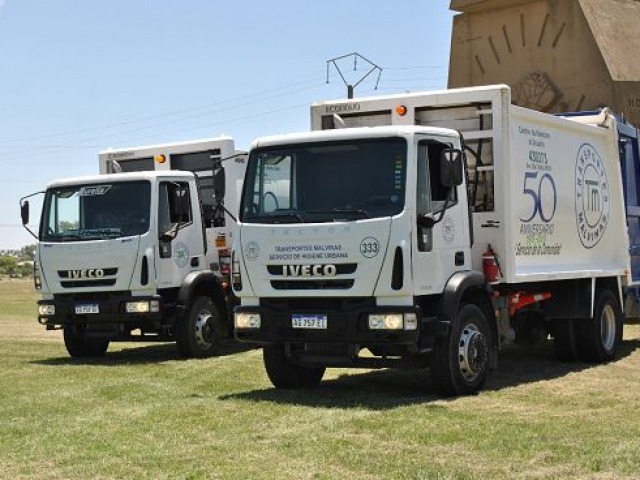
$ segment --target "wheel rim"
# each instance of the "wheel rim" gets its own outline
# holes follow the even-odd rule
[[[466,381],[473,381],[479,377],[485,369],[487,364],[488,350],[485,336],[475,324],[472,323],[465,326],[462,330],[459,341],[459,346],[458,355],[460,372]]]
[[[213,345],[213,320],[211,312],[207,310],[201,310],[198,314],[195,320],[195,339],[199,348],[205,350],[209,348]]]
[[[616,318],[614,309],[609,303],[603,308],[600,320],[601,336],[602,345],[606,351],[610,351],[614,348],[616,339]]]

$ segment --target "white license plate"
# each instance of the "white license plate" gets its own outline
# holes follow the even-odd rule
[[[327,329],[327,315],[292,315],[292,327],[302,329]]]
[[[78,314],[95,314],[99,313],[99,305],[97,304],[82,304],[80,305],[76,305],[75,308],[75,313]]]

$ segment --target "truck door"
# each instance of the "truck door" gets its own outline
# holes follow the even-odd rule
[[[637,138],[621,135],[620,152],[624,186],[630,253],[632,280],[636,282],[640,281],[640,152]]]
[[[448,145],[444,143],[430,139],[417,142],[416,214],[419,219],[421,215],[431,215],[439,220],[446,202],[447,206],[441,221],[430,228],[416,225],[413,247],[414,275],[416,294],[421,295],[440,293],[448,279],[457,271],[470,269],[471,261],[470,252],[468,210],[464,185],[451,189],[443,186],[440,182],[439,162],[441,153]]]
[[[158,218],[159,254],[157,270],[159,288],[178,287],[189,272],[205,268],[204,261],[204,234],[198,210],[199,206],[197,194],[188,182],[162,181],[159,185]],[[179,206],[179,202],[187,202]],[[185,196],[182,201],[179,196]]]

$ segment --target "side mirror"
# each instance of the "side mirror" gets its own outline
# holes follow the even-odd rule
[[[189,216],[189,206],[188,189],[184,188],[177,188],[172,192],[173,198],[174,212],[177,217],[181,219],[187,219]]]
[[[462,153],[459,149],[448,148],[443,150],[440,157],[440,181],[443,186],[448,187],[454,187],[462,184],[463,177]]]
[[[29,201],[24,201],[21,205],[21,218],[23,226],[25,226],[29,223],[30,209],[29,205]]]
[[[219,162],[214,165],[213,172],[213,188],[214,200],[218,203],[223,201],[225,194],[226,186],[225,169]]]
[[[162,242],[169,243],[175,238],[182,225],[186,222],[189,217],[189,206],[188,189],[180,187],[176,184],[175,188],[169,189],[169,199],[172,222],[171,228],[164,232],[159,232],[159,238]]]
[[[438,221],[430,214],[423,214],[425,215],[420,215],[418,218],[418,224],[420,227],[429,229],[433,228]]]

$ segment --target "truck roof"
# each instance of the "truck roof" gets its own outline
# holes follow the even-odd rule
[[[452,129],[435,127],[415,126],[375,126],[370,127],[344,128],[340,129],[293,133],[261,137],[254,140],[252,144],[252,148],[284,144],[305,143],[321,141],[342,140],[358,138],[371,138],[399,136],[406,134],[421,133],[454,138],[458,137],[458,132]]]
[[[421,99],[426,97],[433,98],[441,97],[441,105],[448,105],[453,101],[460,103],[466,93],[475,97],[489,92],[493,93],[510,92],[510,87],[505,84],[496,84],[494,85],[488,85],[449,89],[421,91],[405,93],[354,98],[355,99],[339,99],[320,101],[312,103],[311,108],[330,105],[355,105],[370,102],[382,103],[390,101],[409,101],[413,99]],[[350,110],[348,109],[335,111],[334,113],[346,113]],[[432,100],[429,104],[434,105],[438,103]]]
[[[153,149],[168,148],[184,146],[190,146],[195,148],[200,144],[207,144],[216,142],[233,141],[233,137],[222,135],[215,137],[167,143],[157,144],[126,147],[117,147],[119,148],[110,147],[99,151],[99,155],[107,154],[115,152],[148,150]]]
[[[47,188],[51,188],[63,186],[85,184],[100,184],[112,182],[135,181],[150,181],[159,178],[168,178],[181,180],[194,178],[193,172],[172,170],[170,171],[147,171],[123,173],[95,175],[86,176],[72,177],[54,180],[47,185]]]

